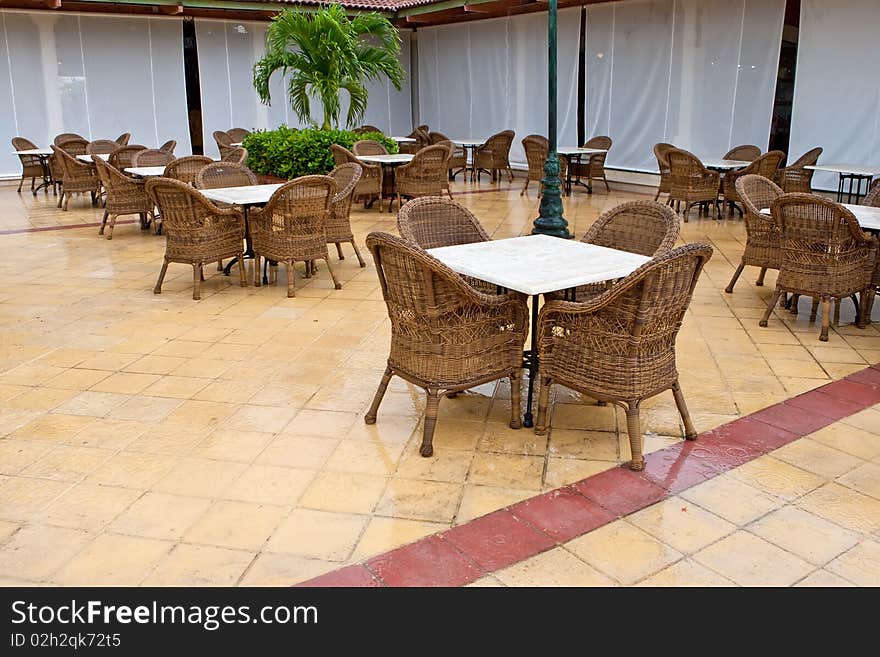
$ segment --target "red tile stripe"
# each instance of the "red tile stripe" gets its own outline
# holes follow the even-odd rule
[[[460,586],[538,554],[705,481],[880,402],[880,365],[874,365],[851,375],[701,434],[696,441],[684,441],[647,455],[645,470],[636,473],[623,466],[605,471],[568,486],[545,493],[372,558],[304,582],[296,586],[343,587],[382,586]]]
[[[53,231],[94,227],[100,227],[102,222],[93,222],[91,223],[85,223],[64,225],[37,227],[22,229],[14,229],[0,230],[0,235],[7,235]],[[132,219],[130,220],[117,220],[115,225],[132,224],[139,220]]]

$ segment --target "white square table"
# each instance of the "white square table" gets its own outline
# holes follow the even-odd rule
[[[53,154],[53,149],[34,148],[36,149],[26,149],[14,151],[14,155],[25,156],[33,156],[39,158],[42,171],[42,183],[32,190],[34,197],[40,189],[45,188],[48,192],[48,187],[53,183],[48,160]]]
[[[880,168],[864,165],[844,163],[831,163],[833,164],[809,165],[803,168],[812,170],[838,173],[839,179],[837,194],[837,201],[842,203],[845,194],[848,203],[858,203],[859,199],[866,194],[871,180],[875,176],[880,176]],[[863,180],[866,184],[864,194],[861,190]],[[848,188],[845,192],[844,187],[847,180],[849,181]],[[855,191],[852,187],[855,182]]]
[[[532,401],[539,360],[537,332],[538,305],[541,294],[565,290],[574,290],[577,286],[625,277],[650,260],[649,257],[581,242],[542,235],[527,236],[428,249],[428,253],[458,273],[480,279],[504,288],[532,296],[531,347],[523,353],[523,366],[529,371],[529,380],[526,410],[523,423],[527,428],[533,426]]]
[[[395,167],[411,162],[414,156],[413,154],[398,153],[400,154],[387,154],[356,156],[359,160],[369,163],[380,164],[387,174],[387,178],[389,185],[385,186],[383,181],[383,187],[387,189],[388,205],[388,212],[391,212],[394,199],[395,181]],[[383,197],[385,194],[385,189],[383,189]]]
[[[716,159],[709,158],[701,160],[702,164],[708,169],[720,171],[727,171],[746,167],[752,162],[748,161],[738,160]]]
[[[854,214],[861,228],[874,232],[880,232],[880,208],[868,206],[845,204],[841,204]],[[761,215],[771,216],[770,208],[764,208],[760,210]]]
[[[391,139],[398,143],[412,143],[416,142],[416,139],[411,137],[405,136],[392,136]]]
[[[145,178],[148,177],[156,177],[163,176],[165,170],[165,166],[143,166],[141,167],[129,167],[124,169],[125,172],[136,176]]]
[[[470,178],[472,182],[476,176],[475,159],[475,150],[486,142],[486,139],[470,139],[449,139],[454,144],[462,147],[470,153],[466,155],[466,164],[465,168],[458,171],[464,171],[465,176],[466,178],[469,169],[471,174]],[[470,167],[466,166],[470,161]]]
[[[92,154],[83,154],[76,156],[78,160],[89,164],[93,163]],[[109,153],[100,153],[95,155],[100,159],[104,160],[105,162],[109,160]]]
[[[566,146],[557,147],[557,154],[566,159],[568,163],[565,182],[565,193],[570,196],[573,184],[581,185],[586,188],[588,193],[592,194],[592,187],[590,183],[585,183],[581,181],[579,176],[575,181],[572,181],[571,170],[572,159],[580,164],[582,156],[586,155],[607,154],[608,150],[604,149],[589,148]]]

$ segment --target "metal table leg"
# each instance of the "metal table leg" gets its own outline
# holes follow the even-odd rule
[[[51,173],[48,160],[49,156],[43,156],[39,156],[42,172],[42,183],[32,190],[32,194],[36,196],[38,191],[44,187],[48,193],[48,187],[52,184]]]
[[[254,259],[254,253],[249,232],[248,215],[249,205],[242,205],[243,216],[245,225],[245,241],[246,249],[243,255],[244,259]],[[225,266],[223,271],[224,275],[229,276],[233,265],[238,262],[238,258],[236,257],[231,259],[229,263]]]
[[[537,321],[538,319],[538,304],[540,295],[532,295],[532,301],[531,324],[531,340],[530,349],[526,350],[523,355],[523,367],[528,370],[528,378],[529,376],[527,395],[526,409],[523,420],[523,426],[529,428],[533,427],[533,420],[532,407],[535,379],[538,373],[539,358],[538,349]]]

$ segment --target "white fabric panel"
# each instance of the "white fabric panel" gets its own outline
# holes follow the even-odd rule
[[[0,15],[0,41],[0,122],[4,144],[13,136],[21,135],[45,148],[60,132],[76,132],[89,139],[114,138],[124,132],[132,132],[131,142],[154,146],[172,137],[179,142],[178,154],[189,152],[188,125],[183,68],[181,21],[176,19],[107,16],[54,12],[3,11]],[[17,158],[5,148],[0,155],[0,175],[16,175],[21,172]]]
[[[793,159],[817,145],[824,148],[820,163],[841,163],[880,166],[880,68],[876,67],[877,27],[880,23],[880,3],[875,0],[849,0],[845,3],[831,3],[818,0],[802,0],[797,64],[795,82],[790,149]],[[818,172],[813,177],[813,187],[837,190],[837,175]]]
[[[405,135],[412,131],[411,93],[410,78],[410,30],[400,30],[401,48],[399,60],[404,70],[404,81],[399,92],[387,78],[380,81],[370,81],[365,84],[369,94],[366,113],[360,124],[375,125],[387,135]],[[340,125],[344,127],[348,105],[346,98],[340,117]]]

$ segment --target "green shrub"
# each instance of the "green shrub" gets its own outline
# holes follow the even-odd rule
[[[243,145],[248,151],[247,166],[256,173],[276,176],[281,178],[290,179],[305,175],[316,174],[325,174],[334,168],[334,160],[330,148],[330,144],[339,144],[351,150],[354,142],[363,139],[373,139],[383,144],[390,154],[398,151],[397,143],[379,132],[372,132],[359,135],[347,130],[293,129],[283,125],[274,130],[253,132],[245,137]]]

